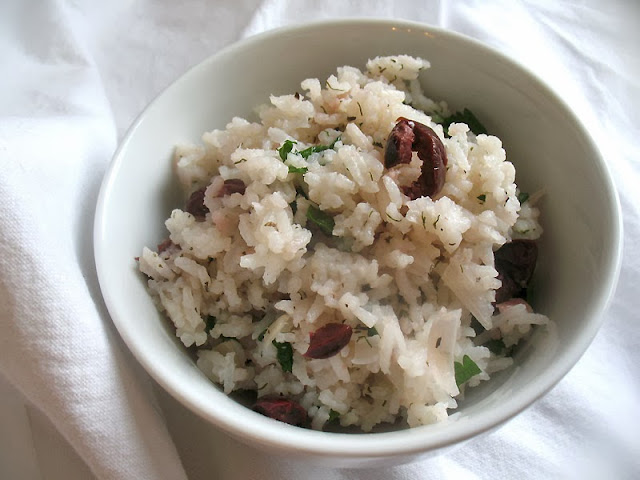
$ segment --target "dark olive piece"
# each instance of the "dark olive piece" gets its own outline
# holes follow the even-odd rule
[[[419,122],[400,117],[398,122],[389,135],[385,152],[385,167],[390,168],[399,164],[407,164],[411,162],[412,152],[415,151],[423,163],[420,177],[411,185],[404,188],[403,192],[413,200],[420,197],[427,196],[431,197],[436,195],[443,189],[446,173],[446,166],[448,161],[444,145],[433,129]]]

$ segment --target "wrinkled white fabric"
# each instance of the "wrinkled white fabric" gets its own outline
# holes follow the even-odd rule
[[[261,0],[181,1],[6,0],[0,4],[0,302],[0,375],[25,403],[48,421],[93,478],[107,479],[256,478],[297,479],[550,478],[640,478],[640,422],[636,407],[640,402],[640,365],[637,290],[640,276],[640,140],[640,4],[634,1],[449,1]],[[436,458],[409,465],[371,470],[340,470],[301,464],[292,459],[274,458],[245,447],[203,423],[157,388],[128,352],[114,328],[103,305],[93,264],[92,222],[99,185],[119,139],[148,102],[188,68],[231,42],[272,28],[313,20],[346,16],[400,18],[420,21],[466,34],[496,48],[536,73],[566,100],[592,134],[611,168],[624,211],[625,251],[619,286],[599,335],[577,365],[555,389],[501,429]],[[40,468],[21,471],[0,453],[0,478],[80,478],[72,471],[44,472],[44,456],[35,455]],[[10,431],[7,410],[6,388],[0,390],[0,431]]]

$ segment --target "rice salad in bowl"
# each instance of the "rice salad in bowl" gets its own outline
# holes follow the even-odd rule
[[[551,325],[546,316],[534,312],[525,299],[536,259],[536,241],[542,233],[535,204],[540,194],[528,196],[517,188],[515,169],[498,138],[488,134],[470,111],[450,112],[446,104],[428,99],[418,80],[419,72],[429,67],[429,61],[403,54],[369,59],[364,70],[344,65],[326,79],[304,79],[298,92],[270,97],[269,104],[258,107],[259,123],[235,117],[224,128],[204,133],[201,145],[179,145],[175,151],[175,171],[184,190],[184,208],[174,210],[166,221],[169,237],[156,248],[144,248],[138,260],[159,309],[170,319],[181,342],[196,354],[198,367],[227,394],[250,391],[255,397],[253,409],[271,418],[318,430],[354,426],[366,432],[381,424],[424,425],[446,420],[465,391],[512,365],[511,353],[535,325]]]

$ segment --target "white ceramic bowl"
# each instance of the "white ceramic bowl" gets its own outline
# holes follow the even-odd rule
[[[164,388],[199,416],[244,442],[274,452],[338,466],[360,466],[406,462],[439,451],[497,427],[527,407],[556,384],[577,361],[595,336],[617,280],[621,255],[621,216],[617,196],[607,167],[591,138],[565,103],[530,72],[484,45],[453,33],[415,23],[390,20],[349,20],[317,23],[277,30],[250,38],[225,49],[190,70],[151,103],[128,132],[114,158],[100,191],[95,224],[95,254],[99,279],[104,298],[115,325],[137,359]],[[362,68],[370,56],[404,53],[429,59],[433,67],[420,78],[430,98],[447,100],[454,108],[470,107],[503,142],[509,159],[516,165],[518,183],[526,190],[546,189],[542,205],[544,233],[535,280],[535,308],[551,317],[557,324],[557,337],[537,333],[515,357],[516,366],[469,392],[459,409],[460,419],[446,424],[374,434],[342,434],[312,431],[273,421],[228,398],[199,371],[156,310],[134,261],[144,245],[155,245],[165,237],[164,219],[182,202],[170,162],[175,143],[198,141],[204,131],[222,127],[235,115],[254,118],[253,108],[268,101],[268,95],[295,92],[301,80],[310,77],[325,78],[341,65],[352,65]]]

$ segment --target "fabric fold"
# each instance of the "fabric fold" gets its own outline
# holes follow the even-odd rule
[[[151,389],[152,383],[124,348],[104,308],[95,275],[92,244],[93,215],[100,181],[116,145],[116,127],[97,71],[81,39],[73,31],[65,4],[53,2],[15,2],[7,6],[16,10],[9,18],[19,19],[4,31],[11,40],[4,58],[11,60],[13,74],[2,79],[0,146],[3,173],[0,179],[0,300],[0,371],[61,433],[99,479],[185,479],[185,473]]]

